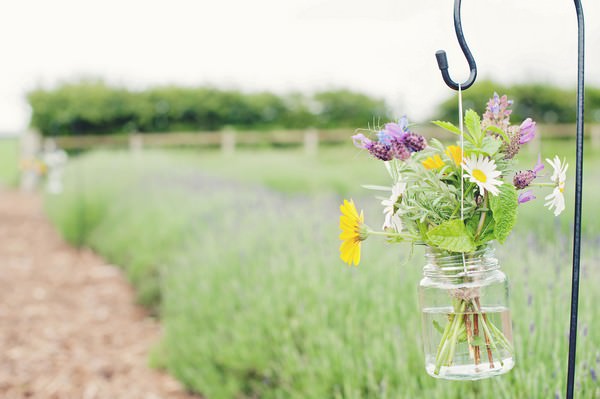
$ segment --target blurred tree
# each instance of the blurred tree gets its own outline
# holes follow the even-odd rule
[[[465,110],[470,108],[480,113],[484,112],[488,99],[492,97],[495,92],[500,95],[507,94],[514,102],[512,118],[513,123],[518,123],[526,118],[530,117],[539,122],[548,124],[557,123],[574,123],[576,115],[576,94],[574,89],[567,89],[541,83],[532,83],[507,86],[495,83],[489,80],[482,80],[463,93],[463,106]],[[587,87],[586,92],[586,122],[600,122],[600,88]],[[456,95],[440,104],[433,119],[447,120],[457,124],[457,104]]]
[[[314,98],[317,108],[317,118],[316,122],[318,127],[336,127],[340,126],[351,127],[367,127],[368,124],[378,126],[382,121],[385,122],[391,118],[391,112],[383,99],[375,99],[363,94],[347,90],[341,89],[332,91],[324,91],[315,94]]]

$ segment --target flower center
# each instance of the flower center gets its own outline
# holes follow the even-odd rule
[[[487,178],[484,172],[479,169],[474,169],[472,173],[473,177],[479,181],[483,183],[487,182]]]

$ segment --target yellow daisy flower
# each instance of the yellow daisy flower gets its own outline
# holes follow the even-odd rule
[[[455,145],[450,145],[452,146],[448,146],[445,152],[454,162],[457,166],[461,164],[463,160],[463,156],[462,151],[460,147]]]
[[[423,166],[428,170],[435,169],[439,168],[445,165],[445,164],[441,158],[440,155],[436,155],[432,157],[428,157],[425,161],[422,161]]]
[[[341,214],[340,217],[340,228],[342,232],[339,237],[343,241],[340,247],[340,256],[343,261],[349,265],[355,264],[355,266],[359,265],[361,252],[360,243],[366,239],[366,230],[364,226],[364,220],[363,211],[359,214],[352,200],[348,201],[344,199],[344,203],[340,207]]]

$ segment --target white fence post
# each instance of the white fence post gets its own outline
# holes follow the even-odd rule
[[[221,134],[221,150],[224,155],[233,155],[235,152],[236,140],[235,131],[231,129],[225,129]]]
[[[135,154],[140,153],[143,149],[143,139],[142,134],[137,133],[133,133],[129,135],[129,148],[130,152]]]
[[[304,150],[306,155],[311,156],[316,156],[318,151],[319,137],[317,129],[309,129],[304,132]]]
[[[20,186],[22,190],[29,191],[34,191],[39,182],[41,172],[36,169],[39,167],[38,162],[38,156],[40,155],[41,145],[41,137],[39,133],[32,130],[28,130],[21,135],[20,146],[20,158],[21,175]]]

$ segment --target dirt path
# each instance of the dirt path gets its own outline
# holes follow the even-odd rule
[[[160,332],[158,324],[147,316],[143,309],[134,305],[134,294],[119,270],[88,251],[78,251],[68,246],[59,236],[43,215],[39,197],[10,191],[0,191],[0,398],[75,398],[79,399],[106,398],[148,399],[167,398],[193,398],[183,392],[178,383],[168,376],[148,368],[148,351],[158,340]]]

